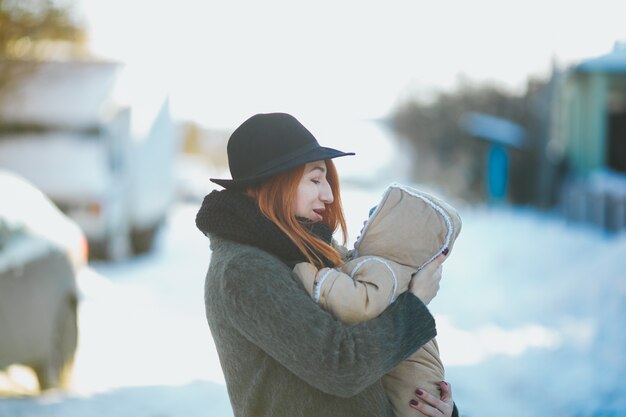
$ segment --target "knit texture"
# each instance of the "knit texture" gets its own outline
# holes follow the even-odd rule
[[[205,196],[201,207],[196,217],[196,225],[205,235],[212,234],[237,242],[256,247],[273,254],[280,258],[284,263],[291,267],[300,262],[304,262],[308,260],[289,237],[270,220],[262,214],[254,199],[239,191],[227,190],[216,191]],[[332,238],[332,231],[329,226],[321,222],[313,222],[303,218],[298,218],[306,230],[315,235],[330,245]],[[334,266],[331,262],[320,254],[317,254],[326,266]]]
[[[362,417],[391,417],[393,413],[381,382],[382,376],[436,335],[434,320],[423,303],[410,293],[403,294],[376,319],[356,325],[344,325],[315,305],[290,269],[276,257],[259,249],[210,235],[212,256],[205,284],[205,302],[207,318],[220,359],[235,417],[309,417]]]

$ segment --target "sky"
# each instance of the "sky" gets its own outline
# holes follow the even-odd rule
[[[208,127],[234,127],[251,114],[269,111],[286,111],[311,118],[352,119],[376,118],[387,115],[398,102],[424,92],[453,88],[461,76],[477,82],[490,81],[511,89],[521,90],[528,75],[546,75],[553,61],[563,66],[610,52],[616,40],[626,40],[626,25],[622,22],[626,11],[626,2],[617,0],[598,0],[593,2],[549,1],[421,1],[320,0],[313,2],[270,0],[260,1],[168,0],[77,0],[79,13],[87,25],[91,50],[98,57],[123,61],[136,82],[169,92],[174,117],[190,119]]]

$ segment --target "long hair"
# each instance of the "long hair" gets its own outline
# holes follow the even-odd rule
[[[296,198],[298,185],[304,173],[304,164],[276,175],[258,185],[246,189],[247,194],[255,199],[262,213],[281,229],[293,242],[304,255],[309,262],[320,268],[325,266],[320,254],[337,266],[342,263],[342,258],[337,250],[316,236],[308,232],[296,218],[294,202]],[[333,232],[339,227],[343,235],[343,245],[347,240],[347,227],[341,203],[338,177],[336,169],[331,160],[326,160],[327,173],[326,177],[332,191],[334,199],[333,203],[326,205],[326,209],[323,214],[322,222],[328,225]]]

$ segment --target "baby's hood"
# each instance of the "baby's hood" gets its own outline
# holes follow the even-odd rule
[[[450,252],[461,229],[462,222],[458,212],[450,205],[431,195],[400,184],[392,184],[387,188],[380,202],[370,217],[360,237],[356,242],[353,256],[380,256],[407,266],[421,268],[440,254],[446,249]]]

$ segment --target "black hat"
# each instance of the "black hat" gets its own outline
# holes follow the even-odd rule
[[[258,183],[276,174],[309,162],[328,159],[355,154],[342,152],[335,149],[320,146],[315,137],[293,116],[283,113],[269,113],[267,114],[256,114],[245,121],[233,132],[228,141],[227,150],[230,172],[233,179],[211,179],[211,181],[227,188],[239,188]]]

